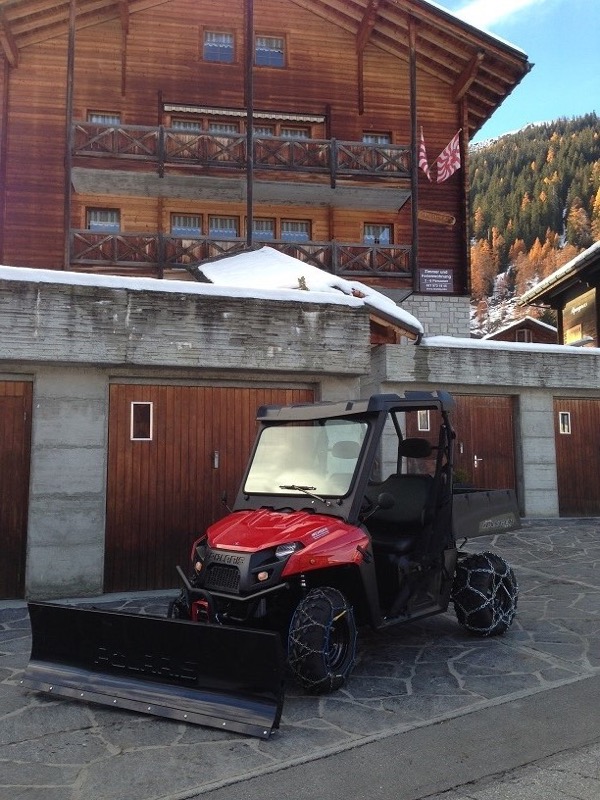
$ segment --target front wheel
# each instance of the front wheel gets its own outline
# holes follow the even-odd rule
[[[290,667],[301,685],[310,693],[321,694],[333,691],[341,687],[354,667],[357,631],[352,607],[341,592],[330,587],[312,589],[300,602],[296,608],[290,624],[288,644],[288,659]]]
[[[500,635],[508,629],[512,622],[516,612],[518,597],[518,585],[512,569],[504,559],[493,553],[485,552],[467,556],[457,566],[452,589],[452,598],[458,622],[467,630],[475,635],[484,636]]]

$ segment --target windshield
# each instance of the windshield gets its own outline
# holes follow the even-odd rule
[[[315,422],[293,422],[268,426],[262,430],[244,486],[244,492],[251,494],[300,495],[309,492],[329,496],[343,496],[348,493],[367,430],[367,423],[355,420],[332,419]]]

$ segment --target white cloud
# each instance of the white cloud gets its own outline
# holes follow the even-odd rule
[[[543,4],[548,0],[473,0],[454,11],[455,15],[464,21],[478,28],[488,28],[534,6]]]

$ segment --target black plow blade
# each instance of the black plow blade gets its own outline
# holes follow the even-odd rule
[[[279,725],[283,704],[284,659],[278,634],[268,632],[56,604],[32,602],[28,604],[32,632],[32,653],[23,680],[24,686],[52,694],[265,738]]]

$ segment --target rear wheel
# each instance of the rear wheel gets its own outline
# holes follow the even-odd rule
[[[291,669],[302,686],[308,691],[315,694],[321,694],[333,691],[341,687],[354,666],[357,634],[356,625],[352,607],[341,592],[330,587],[312,589],[298,604],[291,620],[288,643],[288,658]]]
[[[457,564],[453,585],[452,598],[458,622],[468,631],[478,636],[490,636],[502,634],[508,629],[512,622],[516,612],[518,596],[518,585],[512,569],[504,559],[493,553],[485,552],[468,556]]]

